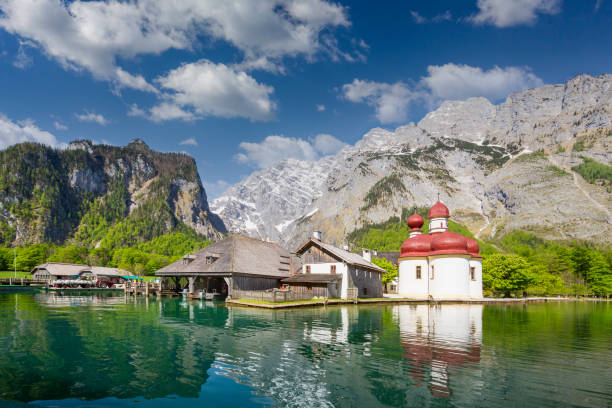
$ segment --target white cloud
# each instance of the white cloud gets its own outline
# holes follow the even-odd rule
[[[433,22],[452,21],[453,19],[452,15],[450,11],[451,10],[446,10],[446,12],[445,13],[439,14],[433,17],[432,20]]]
[[[80,114],[75,114],[75,116],[79,121],[84,122],[92,122],[97,123],[103,126],[107,125],[109,122],[103,115],[92,112],[85,111],[84,113]]]
[[[513,92],[543,85],[543,81],[526,68],[518,67],[508,67],[504,68],[496,67],[485,71],[478,67],[448,63],[441,66],[428,66],[428,77],[421,78],[423,82],[429,90],[434,98],[440,100],[463,100],[471,97],[482,96],[494,101],[504,98],[509,94]]]
[[[428,66],[428,74],[412,87],[402,82],[392,84],[356,79],[351,83],[342,86],[342,96],[349,101],[357,103],[366,103],[376,109],[376,116],[381,123],[394,123],[406,121],[411,103],[419,101],[431,106],[437,105],[444,100],[464,100],[471,97],[485,97],[494,102],[506,97],[510,93],[534,87],[542,86],[544,82],[526,67],[509,67],[503,68],[497,67],[487,70],[477,67],[450,63],[440,66]]]
[[[597,0],[595,6],[595,12],[597,12],[598,11],[600,7],[603,2],[603,0]]]
[[[467,19],[475,24],[490,24],[501,28],[519,25],[532,25],[538,20],[538,14],[546,14],[553,15],[561,12],[561,0],[478,0],[477,5],[479,12]]]
[[[243,164],[247,164],[259,168],[265,168],[283,159],[292,158],[301,160],[314,161],[325,155],[334,154],[347,144],[342,142],[330,135],[326,134],[321,134],[314,137],[312,141],[296,138],[286,137],[282,135],[272,135],[268,136],[262,141],[258,143],[242,142],[239,146],[244,152],[235,155],[235,160]]]
[[[416,24],[423,24],[427,22],[427,19],[419,14],[418,12],[414,11],[410,11],[410,13],[413,19]]]
[[[259,58],[246,59],[239,63],[231,65],[231,68],[237,71],[251,71],[256,70],[265,71],[276,74],[286,74],[285,68],[280,62],[276,61],[264,56],[257,57]]]
[[[63,124],[58,121],[55,121],[54,124],[54,128],[55,126],[56,130],[62,130],[60,131],[68,130],[68,128],[67,126]]]
[[[184,110],[175,104],[169,103],[164,102],[151,108],[149,117],[152,121],[157,122],[172,120],[178,119],[186,121],[192,121],[196,119],[195,115],[190,112]]]
[[[140,75],[133,75],[127,72],[120,68],[117,68],[115,71],[117,79],[121,85],[130,88],[146,92],[158,93],[158,91],[155,87],[148,83],[144,77]]]
[[[452,21],[453,19],[452,15],[449,9],[444,12],[444,13],[436,15],[430,19],[426,18],[415,11],[410,11],[411,16],[416,24],[424,24],[430,22],[438,23],[445,21]]]
[[[238,117],[249,118],[253,120],[271,120],[277,104],[269,98],[274,88],[257,82],[254,78],[244,72],[235,70],[223,64],[216,64],[206,60],[193,63],[185,64],[171,71],[165,76],[157,78],[156,82],[163,88],[168,90],[166,101],[151,110],[153,120],[182,119],[191,119],[210,115],[229,118]],[[163,115],[160,111],[172,113]]]
[[[156,0],[125,1],[107,0],[88,1],[32,0],[0,0],[0,28],[34,42],[51,58],[55,59],[66,68],[91,72],[96,78],[113,82],[117,87],[126,87],[148,92],[155,92],[155,88],[142,76],[126,72],[117,64],[119,58],[131,58],[146,54],[160,54],[170,49],[193,50],[202,38],[222,40],[234,46],[255,69],[272,69],[274,60],[301,55],[311,58],[318,53],[336,54],[335,43],[325,40],[331,36],[330,29],[350,26],[346,7],[323,0],[240,0],[220,2],[216,0],[186,0],[178,1]]]
[[[195,137],[191,137],[181,141],[179,144],[182,145],[186,145],[197,146],[198,144],[197,139],[196,141]]]
[[[402,82],[398,82],[391,84],[377,82],[364,80],[355,79],[352,83],[343,85],[342,89],[344,97],[351,102],[364,102],[375,108],[377,119],[382,123],[394,123],[403,121],[407,119],[409,105],[418,95]]]
[[[54,147],[61,147],[66,146],[62,143],[58,143],[58,142],[54,135],[37,127],[31,120],[16,122],[11,121],[6,115],[0,114],[0,149],[4,149],[14,144],[26,142],[33,142],[45,144]]]
[[[347,144],[328,134],[317,134],[311,142],[315,150],[319,152],[323,156],[335,154],[336,153],[347,145]]]
[[[136,104],[134,103],[135,104],[131,104],[127,113],[128,116],[133,117],[147,117],[147,113]]]
[[[316,107],[317,111],[320,112],[325,111],[326,109],[325,105],[321,104],[317,104]]]
[[[26,52],[26,48],[30,47],[31,48],[36,48],[36,44],[30,41],[23,41],[19,40],[19,46],[17,55],[13,63],[14,66],[21,69],[26,69],[33,65],[33,60],[31,56]]]

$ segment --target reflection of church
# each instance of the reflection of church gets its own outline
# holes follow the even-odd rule
[[[416,385],[427,384],[432,395],[438,397],[449,397],[451,393],[450,369],[480,363],[480,351],[482,340],[482,315],[483,305],[471,304],[469,305],[444,305],[438,306],[422,305],[404,306],[396,307],[394,312],[399,322],[401,342],[405,357],[413,364],[410,374]]]
[[[409,217],[407,221],[408,225],[411,229],[410,236],[402,245],[399,260],[399,280],[398,293],[406,297],[419,298],[433,297],[435,299],[482,299],[482,264],[478,244],[476,240],[448,231],[449,209],[438,200],[431,208],[428,213],[429,223],[429,233],[422,233],[421,229],[424,223],[424,219],[416,213]]]

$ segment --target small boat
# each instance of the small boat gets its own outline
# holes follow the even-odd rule
[[[205,299],[206,300],[219,300],[223,298],[223,296],[220,292],[219,294],[214,288],[211,292],[201,292],[201,298]]]

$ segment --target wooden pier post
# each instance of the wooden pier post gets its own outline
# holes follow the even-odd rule
[[[149,284],[147,281],[145,284],[145,295],[148,299],[149,293]]]
[[[193,294],[195,291],[195,277],[189,277],[188,280],[188,292],[189,294]]]

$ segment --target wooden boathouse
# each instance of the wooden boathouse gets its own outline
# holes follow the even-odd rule
[[[312,297],[332,297],[344,299],[353,299],[383,296],[382,276],[386,271],[371,262],[371,251],[364,249],[362,255],[338,248],[321,240],[318,232],[314,236],[297,249],[296,253],[301,259],[302,265],[299,274],[283,280],[283,283],[289,284],[292,292],[310,292]]]
[[[173,263],[156,271],[155,275],[173,283],[176,288],[182,288],[186,277],[188,293],[192,297],[196,297],[197,293],[204,292],[209,293],[213,292],[234,298],[257,299],[261,292],[280,287],[282,279],[287,278],[292,275],[293,261],[289,252],[275,243],[267,242],[261,240],[240,235],[232,235],[196,252],[185,256]]]

